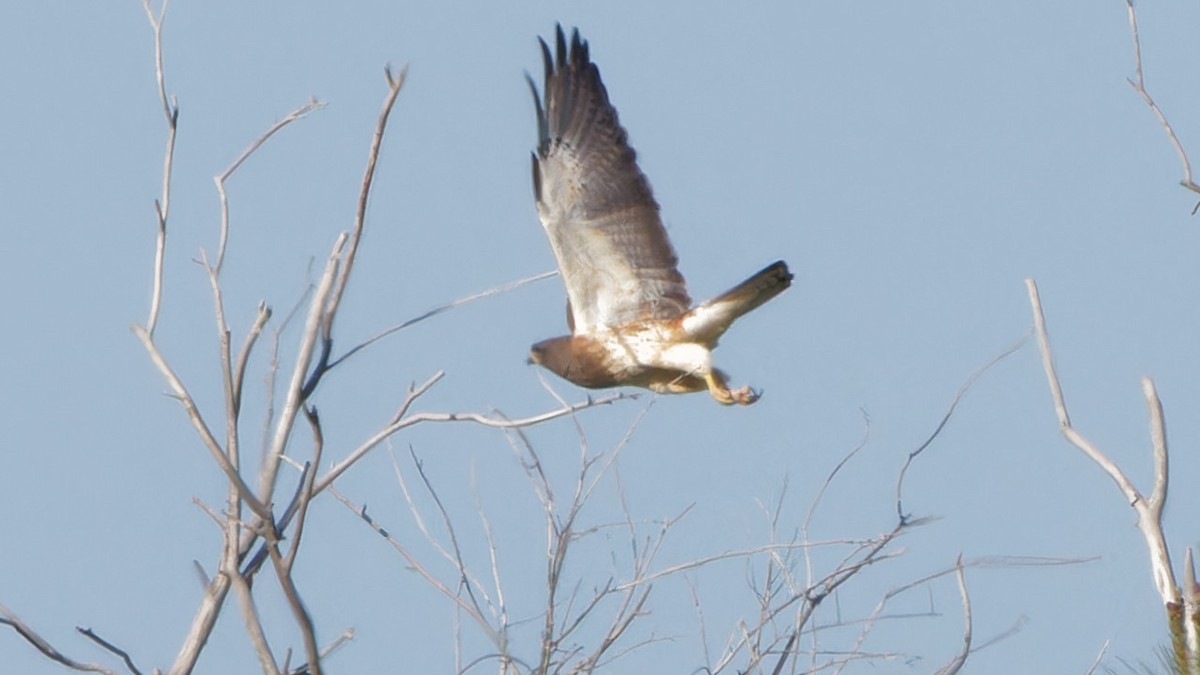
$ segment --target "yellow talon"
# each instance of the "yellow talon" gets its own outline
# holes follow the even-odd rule
[[[705,378],[710,394],[719,403],[726,405],[751,405],[760,398],[761,394],[746,386],[736,390],[729,389],[722,375],[714,370],[708,373]]]

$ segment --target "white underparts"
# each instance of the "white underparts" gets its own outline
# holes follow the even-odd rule
[[[641,366],[676,371],[682,374],[705,377],[712,371],[712,358],[710,349],[698,343],[683,343],[671,341],[663,327],[653,323],[637,331],[594,336],[603,344],[607,345],[613,363],[627,363],[631,360]]]

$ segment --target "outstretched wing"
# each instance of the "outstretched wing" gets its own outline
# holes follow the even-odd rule
[[[609,100],[596,65],[590,61],[587,45],[574,30],[569,51],[562,27],[558,26],[554,57],[545,42],[540,40],[544,61],[544,99],[540,99],[532,79],[528,78],[537,108],[539,142],[533,161],[533,181],[538,213],[553,248],[567,292],[573,333],[585,333],[599,326],[616,326],[642,319],[663,319],[678,316],[689,308],[690,301],[682,275],[677,271],[677,259],[658,214],[658,208],[646,179],[637,166],[636,156]]]

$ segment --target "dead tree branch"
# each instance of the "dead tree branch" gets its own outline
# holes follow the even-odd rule
[[[179,112],[178,101],[174,96],[167,98],[163,60],[163,50],[162,31],[169,0],[164,0],[157,17],[153,11],[149,0],[143,0],[143,7],[154,32],[155,68],[157,88],[168,127],[168,134],[164,156],[163,178],[160,198],[154,203],[157,225],[156,249],[153,273],[153,282],[149,315],[146,324],[148,334],[153,335],[157,322],[162,300],[167,228],[169,214],[173,160]]]
[[[973,386],[988,370],[1020,349],[1029,338],[1028,332],[1018,340],[971,374],[956,393],[943,417],[929,437],[916,449],[910,452],[897,478],[896,495],[897,516],[903,524],[909,517],[903,510],[902,491],[905,477],[910,466],[915,458],[925,451],[940,435],[952,417],[959,404]]]
[[[1081,450],[1108,474],[1137,515],[1137,527],[1142,534],[1149,554],[1152,578],[1167,615],[1178,672],[1190,674],[1200,673],[1200,642],[1197,638],[1196,587],[1191,583],[1182,589],[1177,585],[1163,528],[1162,518],[1168,492],[1169,460],[1163,408],[1152,379],[1142,377],[1141,385],[1148,412],[1154,480],[1149,497],[1145,497],[1113,461],[1072,425],[1059,378],[1055,367],[1039,293],[1035,280],[1027,279],[1026,283],[1044,368],[1061,432],[1070,443]],[[1185,577],[1191,574],[1189,549],[1185,569]]]
[[[215,275],[219,277],[225,257],[229,233],[229,210],[228,199],[225,187],[228,180],[252,154],[276,133],[291,123],[302,118],[308,114],[325,106],[322,101],[313,98],[284,117],[257,138],[220,174],[213,178],[219,196],[221,219],[217,259],[212,268]]]
[[[107,675],[115,675],[115,671],[96,664],[79,662],[68,657],[56,649],[8,608],[0,603],[0,624],[11,626],[21,637],[49,659],[66,667],[78,671],[103,673]]]
[[[1184,176],[1180,183],[1186,188],[1194,192],[1200,193],[1200,186],[1194,182],[1190,162],[1186,152],[1175,131],[1160,108],[1146,89],[1145,84],[1135,6],[1133,0],[1126,0],[1128,18],[1133,46],[1135,66],[1135,78],[1126,80],[1152,111],[1165,131],[1171,144],[1178,156],[1183,169]],[[1199,202],[1193,210],[1193,215],[1200,207]]]
[[[963,644],[959,653],[948,663],[937,671],[935,675],[956,675],[965,663],[971,651],[972,637],[972,616],[970,598],[967,588],[961,554],[956,564],[956,576],[962,603],[964,618],[964,627]]]
[[[1138,528],[1142,533],[1150,554],[1152,573],[1155,585],[1163,602],[1178,604],[1181,600],[1172,569],[1161,521],[1167,492],[1168,476],[1168,455],[1166,446],[1162,408],[1152,381],[1148,378],[1142,378],[1143,393],[1150,415],[1150,421],[1155,481],[1149,500],[1144,497],[1115,463],[1072,425],[1059,379],[1055,367],[1039,294],[1035,281],[1027,278],[1026,283],[1044,368],[1049,385],[1061,432],[1070,443],[1082,451],[1108,474],[1138,516]]]

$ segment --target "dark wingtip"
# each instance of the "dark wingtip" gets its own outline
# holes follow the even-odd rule
[[[790,272],[786,262],[782,260],[774,262],[762,271],[767,272],[781,281],[789,284],[794,279],[794,275]]]
[[[567,51],[565,35],[561,24],[556,24],[556,48],[555,50],[556,60],[560,68],[567,62]]]
[[[536,119],[538,138],[538,145],[539,149],[548,136],[548,123],[546,117],[546,113],[539,95],[536,84],[530,74],[526,71],[525,76],[526,81],[535,104]]]
[[[588,43],[581,38],[578,27],[572,29],[571,50],[571,62],[573,66],[580,68],[586,66],[589,62],[589,50]]]
[[[538,40],[542,53],[544,70],[544,82],[548,82],[553,72],[553,61],[549,47],[545,41],[539,37]]]

